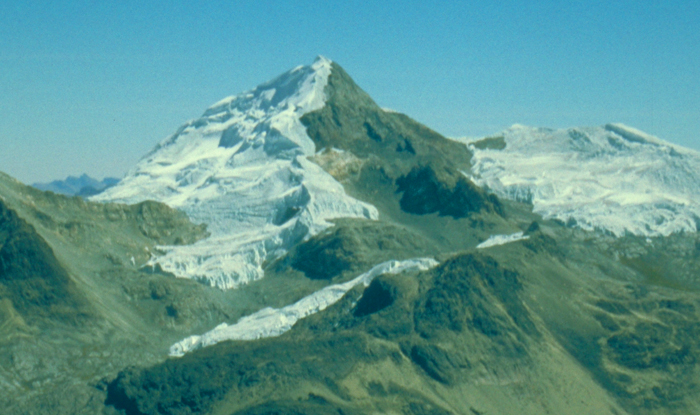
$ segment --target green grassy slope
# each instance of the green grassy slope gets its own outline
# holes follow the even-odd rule
[[[0,201],[0,300],[4,309],[3,313],[8,316],[6,329],[12,328],[12,322],[18,323],[16,328],[24,327],[26,323],[33,325],[42,325],[57,322],[73,326],[83,323],[91,317],[87,302],[80,294],[66,271],[59,263],[49,245],[36,233],[35,229]],[[3,337],[12,336],[6,330]]]
[[[153,365],[166,358],[169,346],[187,336],[207,331],[224,321],[232,322],[265,306],[284,306],[329,283],[301,278],[274,277],[251,284],[243,289],[223,292],[192,281],[147,271],[141,268],[152,255],[158,255],[158,245],[191,243],[206,236],[206,227],[190,223],[184,214],[159,203],[149,202],[132,205],[90,203],[78,198],[38,191],[0,173],[0,362],[0,404],[6,413],[58,414],[95,413],[102,410],[103,393],[97,386],[103,378],[114,376],[127,365]]]
[[[243,413],[361,413],[638,414],[693,414],[700,404],[697,386],[699,348],[695,341],[700,323],[697,291],[677,290],[650,284],[605,251],[590,249],[584,256],[571,248],[571,231],[543,226],[544,232],[534,232],[531,239],[478,252],[469,251],[453,256],[428,273],[381,276],[366,289],[358,288],[329,310],[301,321],[294,329],[281,337],[250,342],[223,343],[145,370],[127,370],[108,385],[108,402],[128,414]]]

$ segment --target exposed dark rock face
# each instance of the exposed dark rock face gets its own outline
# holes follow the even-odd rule
[[[400,202],[401,208],[406,212],[420,215],[434,213],[444,216],[451,216],[455,218],[463,218],[472,213],[481,212],[496,213],[503,216],[503,208],[496,196],[487,193],[458,172],[446,168],[439,176],[431,166],[423,166],[412,169],[409,174],[401,177],[396,182],[399,192],[403,193]]]
[[[301,117],[308,133],[318,148],[338,148],[349,152],[365,161],[367,169],[376,169],[398,187],[398,193],[404,193],[399,203],[405,212],[417,214],[437,213],[442,216],[449,216],[459,219],[478,212],[496,213],[503,216],[503,207],[495,195],[489,194],[469,181],[459,170],[469,170],[471,154],[465,145],[450,140],[401,114],[385,111],[378,107],[365,92],[360,89],[341,68],[335,65],[325,92],[328,97],[326,107]]]
[[[384,111],[357,85],[340,66],[334,64],[325,92],[327,99],[326,105],[321,109],[305,115],[301,120],[307,128],[307,133],[319,150],[323,148],[336,148],[348,151],[363,160],[374,160],[394,179],[406,174],[414,167],[420,164],[436,164],[468,169],[471,154],[465,145],[448,139],[403,114]]]
[[[294,268],[305,273],[306,276],[312,279],[330,279],[349,269],[353,264],[353,249],[356,242],[349,238],[345,237],[344,232],[340,230],[330,237],[313,239],[308,242],[301,245],[297,248],[298,255],[292,264]]]
[[[391,305],[394,301],[396,293],[395,292],[395,288],[386,281],[381,279],[376,279],[366,288],[353,313],[357,317],[361,317],[378,312]]]
[[[401,227],[384,224],[373,221],[339,221],[337,225],[301,244],[294,248],[291,254],[291,266],[295,269],[303,272],[310,279],[332,279],[344,273],[358,273],[366,271],[371,267],[385,260],[409,258],[426,254],[426,247],[428,243],[419,236]],[[387,257],[388,253],[392,253],[393,257]]]
[[[186,245],[191,244],[207,236],[206,224],[195,225],[191,223],[185,214],[164,204],[152,201],[145,201],[140,203],[124,207],[123,219],[127,219],[135,221],[138,225],[140,232],[145,236],[158,241],[163,244],[182,245]]]

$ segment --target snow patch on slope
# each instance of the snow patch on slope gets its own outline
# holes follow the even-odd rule
[[[223,289],[234,288],[263,276],[262,265],[265,260],[283,254],[289,247],[331,225],[327,220],[342,217],[378,218],[378,212],[374,207],[348,196],[339,182],[306,158],[315,154],[316,148],[299,119],[305,114],[322,108],[325,104],[324,89],[331,71],[331,61],[320,56],[311,66],[300,66],[250,91],[223,99],[206,110],[201,118],[187,123],[158,145],[137,164],[119,184],[96,196],[91,200],[128,203],[155,200],[185,211],[194,223],[207,223],[211,237],[189,246],[160,246],[164,254],[153,258],[148,264],[180,277],[196,279]]]
[[[674,145],[621,124],[609,124],[603,127],[579,128],[555,130],[515,125],[502,133],[507,147],[502,150],[485,149],[480,150],[472,145],[473,158],[472,179],[502,197],[532,203],[535,212],[546,218],[554,218],[587,230],[601,229],[618,236],[629,234],[648,236],[665,236],[678,232],[696,232],[700,223],[700,153]]]
[[[477,245],[476,249],[482,249],[494,246],[503,245],[508,243],[515,242],[521,240],[525,240],[529,239],[529,236],[525,236],[523,232],[519,232],[514,234],[506,235],[491,235],[488,239]]]
[[[432,258],[420,258],[401,261],[387,261],[376,266],[367,272],[346,283],[330,285],[288,306],[278,309],[267,307],[255,313],[240,319],[236,324],[230,325],[223,323],[205,334],[191,336],[171,346],[170,351],[171,356],[182,356],[188,352],[227,340],[253,340],[261,338],[278,336],[291,329],[298,320],[321,311],[332,305],[342,298],[349,290],[360,284],[368,286],[373,279],[382,274],[396,274],[406,271],[425,271],[439,264]]]

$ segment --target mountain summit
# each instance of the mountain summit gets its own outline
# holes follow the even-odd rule
[[[316,147],[300,121],[301,116],[325,106],[325,90],[331,70],[331,61],[319,56],[312,65],[298,67],[250,91],[223,99],[206,110],[201,118],[186,123],[141,160],[118,185],[97,196],[93,200],[133,203],[149,199],[154,199],[185,211],[193,221],[207,224],[211,235],[208,239],[188,247],[161,247],[167,253],[151,262],[176,276],[198,279],[221,288],[232,288],[263,276],[261,265],[266,259],[278,256],[297,242],[330,226],[327,220],[343,217],[377,218],[377,209],[345,194],[342,186],[320,167],[306,159],[316,153]]]
[[[165,254],[152,259],[149,265],[180,277],[195,279],[223,289],[233,288],[263,277],[263,264],[282,256],[298,243],[328,228],[331,220],[341,218],[378,219],[379,212],[373,203],[385,204],[396,196],[403,212],[419,215],[434,213],[457,218],[482,210],[502,212],[500,202],[473,184],[460,172],[469,168],[471,155],[466,146],[447,139],[403,115],[383,110],[336,64],[319,56],[312,65],[298,67],[250,91],[223,99],[206,110],[201,118],[186,123],[143,158],[119,184],[94,197],[93,201],[133,203],[152,199],[185,211],[193,222],[207,224],[212,236],[191,246],[160,246]]]

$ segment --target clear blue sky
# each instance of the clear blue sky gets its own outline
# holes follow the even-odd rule
[[[96,177],[123,175],[140,157],[187,120],[200,116],[204,109],[221,98],[247,90],[299,64],[310,64],[319,53],[339,63],[380,105],[401,111],[447,136],[479,136],[494,133],[514,123],[551,127],[566,127],[621,122],[682,145],[700,150],[700,2],[694,1],[407,1],[282,1],[136,2],[3,0],[0,6],[0,169],[28,183],[87,173]]]

